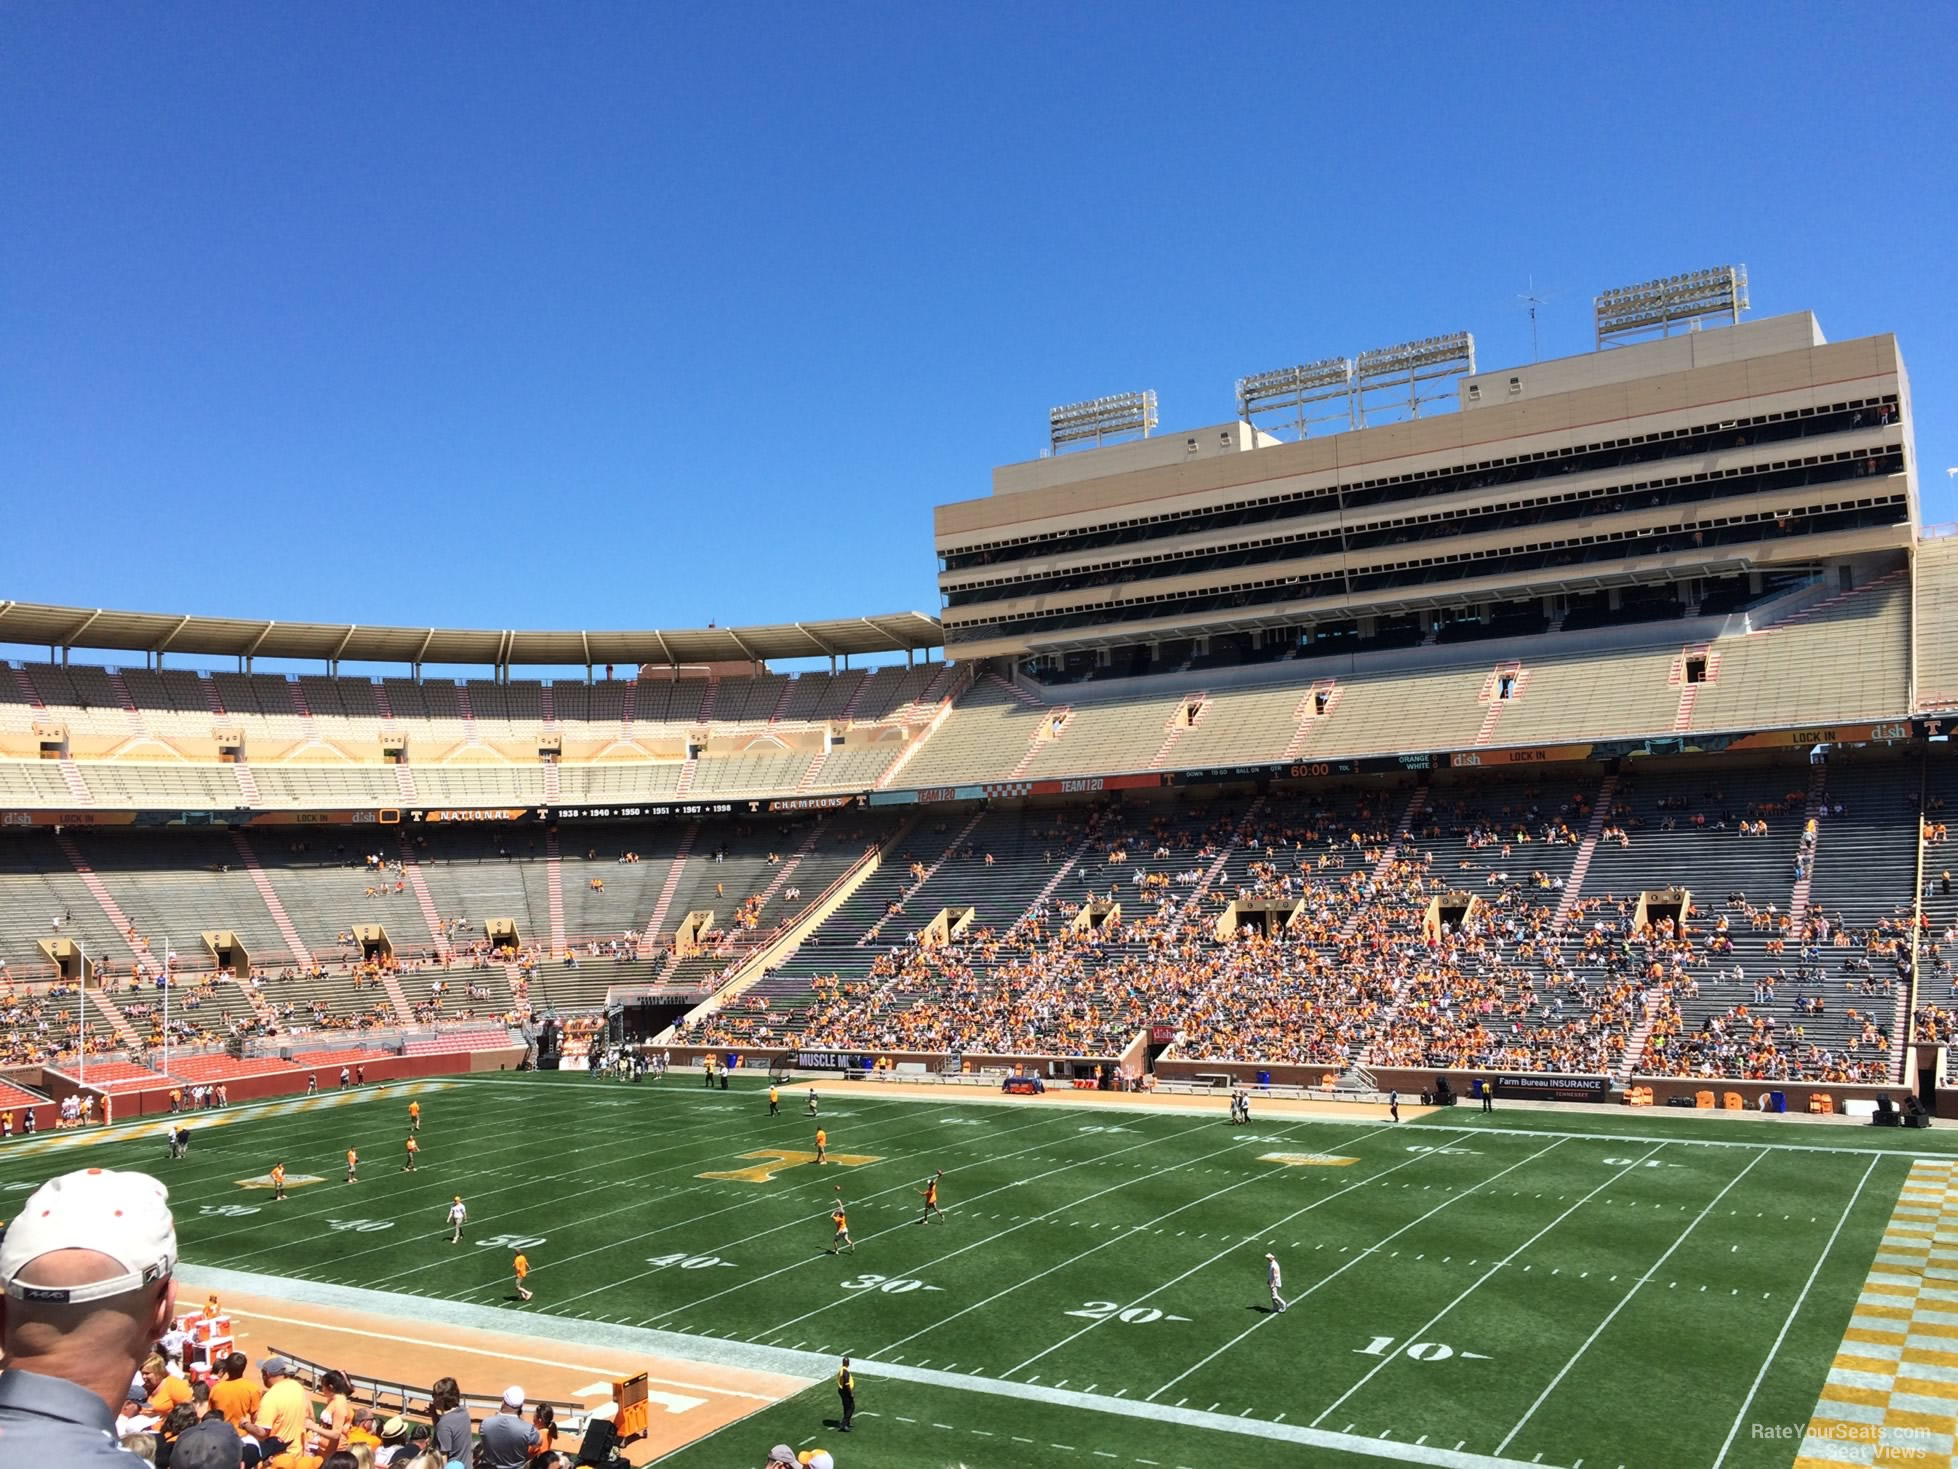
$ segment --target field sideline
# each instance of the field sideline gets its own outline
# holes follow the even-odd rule
[[[1451,1110],[1396,1125],[1370,1118],[1275,1118],[1234,1129],[1215,1114],[892,1095],[832,1082],[813,1121],[796,1087],[771,1119],[758,1081],[709,1092],[686,1074],[631,1086],[549,1074],[404,1083],[196,1118],[190,1158],[166,1161],[159,1127],[0,1145],[0,1200],[69,1165],[83,1143],[89,1164],[143,1167],[170,1182],[189,1281],[276,1277],[295,1298],[359,1302],[429,1325],[475,1325],[782,1373],[813,1387],[660,1461],[691,1469],[747,1469],[777,1439],[836,1448],[847,1469],[961,1463],[973,1469],[1081,1461],[1195,1466],[1251,1455],[1285,1464],[1789,1466],[1872,1274],[1893,1211],[1923,1214],[1926,1240],[1950,1226],[1934,1207],[1898,1210],[1907,1177],[1948,1176],[1958,1145],[1950,1136],[1651,1114]],[[859,1432],[838,1441],[828,1375],[841,1351],[859,1359]],[[425,1108],[419,1171],[400,1171],[409,1096]],[[948,1220],[921,1227],[918,1188],[941,1167]],[[830,1256],[829,1209],[840,1187],[858,1250]],[[1265,1251],[1283,1264],[1287,1313],[1266,1309]],[[532,1259],[534,1303],[517,1302],[509,1262],[519,1247]],[[457,1192],[471,1208],[462,1243],[452,1247],[443,1214]],[[295,1185],[283,1204],[255,1184],[278,1161]],[[811,1162],[815,1126],[828,1129],[830,1165]],[[360,1182],[343,1183],[346,1147],[360,1151]]]

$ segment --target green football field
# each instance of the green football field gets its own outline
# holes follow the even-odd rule
[[[843,1469],[1112,1463],[1210,1468],[1228,1463],[1651,1466],[1789,1465],[1816,1401],[1913,1158],[1958,1152],[1952,1136],[1644,1113],[1455,1109],[1394,1126],[1365,1119],[1227,1123],[1223,1116],[1064,1106],[1038,1099],[917,1101],[832,1084],[821,1110],[833,1163],[818,1168],[801,1090],[771,1119],[758,1083],[706,1092],[693,1077],[623,1085],[549,1073],[405,1084],[200,1118],[190,1158],[166,1161],[159,1127],[73,1152],[42,1139],[0,1146],[0,1201],[77,1162],[146,1168],[170,1182],[186,1262],[455,1302],[521,1315],[688,1334],[716,1361],[777,1348],[815,1377],[846,1351],[859,1362],[858,1432],[838,1438],[833,1390],[821,1385],[663,1461],[690,1469],[750,1469],[774,1441],[830,1446]],[[399,1171],[409,1094],[425,1103],[420,1171]],[[857,1249],[832,1257],[829,1208],[841,1187]],[[947,1220],[919,1226],[923,1179],[940,1167]],[[534,1303],[515,1301],[509,1261],[520,1247],[533,1261]],[[1268,1311],[1264,1253],[1279,1256],[1289,1311]],[[283,1204],[252,1183],[282,1160],[296,1186]],[[444,1213],[457,1192],[471,1209],[462,1247],[451,1247]],[[361,1182],[342,1183],[346,1147],[361,1151]]]

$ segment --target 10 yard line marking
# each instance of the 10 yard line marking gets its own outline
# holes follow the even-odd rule
[[[1448,1199],[1386,1237],[1373,1246],[1356,1254],[1350,1261],[1315,1282],[1293,1300],[1302,1300],[1346,1271],[1368,1259],[1379,1246],[1422,1223],[1451,1204],[1474,1193],[1483,1186],[1546,1155],[1564,1140],[1558,1139],[1542,1149]],[[1275,1318],[1267,1314],[1223,1345],[1152,1392],[1147,1400],[1154,1401],[1156,1397],[1238,1344],[1259,1328]]]
[[[1021,1280],[997,1292],[993,1295],[938,1320],[906,1337],[894,1341],[879,1349],[879,1354],[890,1351],[892,1348],[903,1345],[917,1338],[948,1324],[971,1311],[977,1310],[1023,1287],[1048,1275],[1077,1263],[1088,1256],[1110,1246],[1121,1242],[1129,1236],[1123,1235],[1116,1235],[1104,1241],[1100,1244],[1080,1252],[1034,1275]],[[1251,1183],[1270,1176],[1259,1172],[1250,1176],[1234,1184],[1215,1190],[1211,1193],[1162,1214],[1142,1225],[1132,1227],[1131,1232],[1135,1229],[1146,1228],[1164,1219],[1170,1218],[1186,1209],[1208,1202],[1224,1194]],[[1334,1145],[1340,1148],[1353,1146],[1370,1138],[1377,1136],[1391,1129],[1376,1129],[1364,1135]],[[1371,1181],[1371,1177],[1354,1184],[1349,1187],[1360,1187],[1365,1183]],[[1281,1135],[1292,1130],[1292,1128],[1280,1129]],[[941,1261],[933,1261],[932,1264],[941,1263],[942,1259],[950,1259],[949,1255],[941,1258]],[[977,1244],[991,1243],[991,1238],[999,1237],[995,1236]],[[1013,1371],[1019,1371],[1017,1367],[1009,1370],[1009,1374]],[[1407,1161],[1419,1161],[1419,1157]],[[1395,1166],[1407,1166],[1406,1162]],[[978,1245],[965,1247],[975,1249]],[[1174,1170],[1165,1169],[1160,1171],[1166,1172]],[[955,1251],[955,1255],[964,1251]],[[1303,1124],[1292,1124],[1295,1127]],[[1022,1367],[1030,1363],[1022,1363]],[[1338,1197],[1337,1194],[1328,1197]],[[1189,1165],[1176,1165],[1180,1167]],[[1146,1181],[1146,1179],[1133,1181]]]
[[[1739,1411],[1711,1469],[1720,1469],[1765,1378],[1809,1292],[1834,1246],[1856,1202],[1881,1158],[1872,1158],[1815,1264],[1790,1310]]]
[[[1340,1189],[1309,1204],[1277,1221],[1261,1234],[1266,1234],[1281,1227],[1319,1207],[1415,1163],[1434,1158],[1437,1154],[1428,1153],[1416,1155],[1387,1169]],[[1102,1321],[1091,1321],[1088,1325],[1076,1330],[1001,1375],[1010,1376],[1066,1345],[1100,1325]],[[1152,1295],[1167,1289],[1214,1264],[1241,1246],[1235,1246],[1216,1252],[1211,1257],[1147,1293]],[[1147,1295],[1135,1298],[1129,1305],[1140,1305]],[[1393,1131],[1391,1126],[1379,1131]]]
[[[1598,1194],[1624,1181],[1625,1173],[1621,1169],[1605,1180],[1499,1261],[1412,1334],[1416,1339],[1425,1339],[1425,1333],[1508,1263],[1555,1228]],[[1354,1395],[1395,1359],[1391,1357],[1384,1359],[1324,1410],[1312,1422],[1315,1429],[1325,1417]],[[1642,1163],[1660,1151],[1667,1143],[1661,1142],[1636,1161]]]
[[[1656,1261],[1642,1274],[1561,1369],[1498,1445],[1495,1452],[1499,1457],[1579,1361],[1651,1277],[1672,1256],[1726,1195],[1768,1154],[1762,1150],[1724,1186]]]

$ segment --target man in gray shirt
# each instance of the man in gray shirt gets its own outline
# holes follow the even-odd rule
[[[525,1396],[521,1387],[513,1386],[505,1390],[499,1410],[484,1420],[479,1431],[479,1441],[486,1460],[486,1469],[523,1469],[528,1462],[531,1450],[539,1446],[541,1440],[537,1429],[521,1417]]]
[[[114,1440],[115,1413],[128,1395],[133,1374],[173,1319],[176,1240],[166,1187],[146,1174],[89,1169],[55,1178],[30,1195],[0,1245],[0,1349],[8,1365],[0,1375],[0,1457],[8,1465],[58,1465],[65,1469],[130,1469],[133,1459]]]

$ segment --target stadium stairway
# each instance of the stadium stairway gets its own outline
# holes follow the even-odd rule
[[[82,854],[74,838],[66,832],[57,832],[54,839],[56,845],[69,862],[82,884],[109,922],[120,943],[131,959],[144,964],[148,963],[148,957],[139,950],[131,937],[133,926]]]
[[[1566,878],[1563,894],[1552,921],[1552,929],[1561,933],[1567,928],[1580,900],[1584,882],[1596,852],[1602,831],[1610,816],[1613,800],[1618,787],[1618,778],[1615,773],[1606,777],[1593,800],[1591,813],[1579,849]]]
[[[448,958],[450,946],[444,927],[416,852],[405,831],[398,828],[396,833],[404,878],[422,914],[428,935],[439,958]],[[406,766],[396,766],[397,770],[405,770]]]
[[[95,804],[93,794],[81,775],[72,757],[64,756],[58,760],[57,765],[62,779],[72,797],[78,804],[87,805]]]
[[[263,867],[245,832],[241,830],[232,832],[232,841],[248,874],[256,887],[277,929],[284,940],[288,957],[297,964],[310,966],[313,957],[298,932]]]
[[[550,936],[550,955],[561,958],[566,954],[566,937],[562,863],[558,831],[554,826],[546,830],[545,843],[545,862],[547,885],[547,908]]]
[[[701,831],[701,824],[696,821],[689,824],[671,861],[666,878],[659,892],[653,909],[642,931],[641,954],[646,956],[654,947],[682,878],[691,850]]]
[[[1818,832],[1817,840],[1791,890],[1786,910],[1799,924],[1808,912],[1816,858],[1821,844],[1821,821],[1827,802],[1827,769],[1825,765],[1813,765],[1811,770],[1807,801],[1803,812],[1804,832],[1812,822]]]
[[[897,901],[901,904],[919,894],[954,855],[979,824],[987,813],[982,809],[974,813],[950,840],[939,857],[920,874],[912,885],[900,891]],[[858,947],[863,948],[872,946],[890,918],[901,914],[887,913],[875,921],[856,942]]]
[[[1382,885],[1390,869],[1399,856],[1402,842],[1411,831],[1428,799],[1428,788],[1417,786],[1411,794],[1392,832],[1392,838],[1384,848],[1369,874],[1370,887],[1377,889]],[[1339,930],[1339,940],[1343,944],[1352,939],[1362,916],[1362,910],[1356,908]]]

